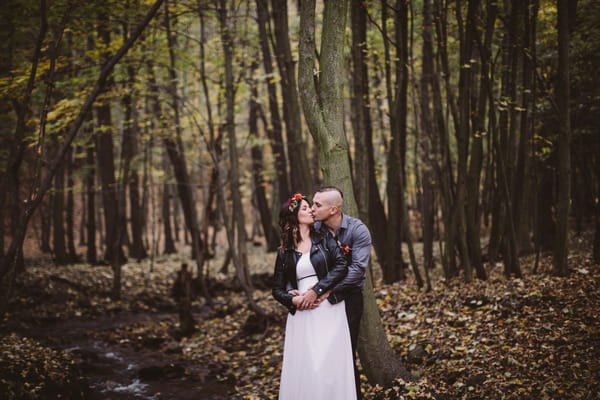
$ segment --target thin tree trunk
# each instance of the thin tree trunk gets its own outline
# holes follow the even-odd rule
[[[121,266],[126,260],[123,252],[120,230],[124,222],[121,217],[117,192],[117,182],[115,176],[115,164],[114,160],[112,119],[110,105],[105,102],[96,107],[96,114],[98,122],[98,129],[96,133],[97,159],[100,175],[104,216],[104,223],[106,232],[105,241],[105,260],[109,262],[113,271],[113,286],[111,295],[115,299],[121,299]],[[98,26],[97,30],[100,43],[108,49],[110,42],[110,32],[107,26],[108,17],[105,9],[98,14]],[[107,80],[107,87],[112,86],[114,80],[109,76]],[[108,55],[104,55],[103,59],[108,61]]]
[[[67,164],[67,193],[66,216],[66,233],[67,239],[68,261],[72,263],[78,262],[79,260],[75,246],[74,212],[74,194],[75,186],[73,176],[74,170],[73,149],[71,148],[68,153],[66,158]]]
[[[435,218],[434,214],[435,194],[433,179],[433,167],[431,154],[435,154],[435,137],[433,127],[435,122],[430,104],[430,90],[432,90],[433,70],[432,13],[430,0],[423,0],[423,9],[422,51],[423,57],[421,78],[420,115],[420,125],[422,133],[421,143],[423,148],[422,179],[422,206],[423,252],[424,266],[425,270],[432,269],[435,265],[433,254],[434,228]]]
[[[455,190],[452,161],[450,151],[448,122],[444,115],[442,101],[443,97],[439,79],[433,78],[433,101],[435,117],[437,123],[441,157],[440,165],[436,168],[439,181],[441,185],[441,200],[444,225],[444,249],[442,260],[446,279],[456,276],[458,272],[456,261],[456,241],[457,233],[456,224],[453,218],[453,201]],[[456,124],[456,107],[453,93],[448,83],[450,76],[448,64],[447,43],[447,10],[440,0],[434,0],[434,17],[436,33],[438,72],[437,76],[443,76],[446,83],[446,99],[455,124],[455,130],[459,130]]]
[[[365,4],[360,0],[352,0],[351,8],[352,40],[353,90],[351,106],[354,124],[353,129],[355,141],[354,179],[360,219],[368,225],[373,236],[373,242],[376,253],[383,270],[385,270],[387,247],[386,237],[387,227],[387,220],[382,202],[380,197],[375,174],[375,167],[372,126],[370,111],[368,68],[366,56],[367,50],[366,30],[367,24],[367,12]],[[376,220],[376,224],[369,223]]]
[[[88,263],[93,264],[97,262],[96,235],[96,211],[95,198],[96,194],[94,189],[95,185],[95,165],[94,146],[88,146],[86,152],[87,171],[85,177],[85,183],[87,195],[87,202],[86,206],[87,210],[87,219],[86,223],[87,237],[87,244],[86,259]],[[87,123],[91,124],[92,120]]]
[[[276,86],[273,76],[275,74],[269,45],[270,35],[267,31],[269,23],[268,4],[268,0],[256,0],[258,20],[259,38],[262,55],[263,65],[264,70],[267,77],[266,81],[267,87],[270,118],[271,125],[267,130],[275,163],[275,169],[277,176],[277,191],[279,200],[274,202],[278,207],[280,203],[290,195],[291,191],[287,170],[288,166],[286,155],[284,151],[282,122],[280,117]]]
[[[229,244],[236,270],[237,278],[245,293],[250,307],[262,321],[267,318],[267,314],[253,298],[253,289],[250,279],[248,268],[246,234],[245,222],[240,185],[237,144],[235,128],[234,113],[235,103],[234,99],[233,56],[234,45],[229,25],[227,0],[219,0],[219,24],[224,56],[226,112],[226,130],[229,142],[229,151],[230,167],[229,171],[231,196],[233,204],[233,218],[237,232],[237,241],[233,243],[233,232],[229,229],[228,236]]]
[[[52,231],[53,245],[52,247],[55,265],[63,265],[67,264],[67,259],[65,239],[64,220],[64,169],[64,165],[61,164],[55,176],[54,183],[54,190],[52,198],[52,217],[53,227]]]
[[[168,7],[168,3],[165,3],[165,22],[170,62],[168,70],[169,70],[170,85],[169,87],[175,118],[175,140],[167,136],[163,140],[173,167],[177,183],[178,191],[187,227],[190,233],[192,244],[192,254],[196,261],[197,271],[197,276],[200,282],[202,293],[207,299],[210,299],[206,285],[203,271],[205,256],[204,244],[201,239],[191,180],[188,173],[186,160],[181,135],[181,127],[179,121],[179,109],[177,91],[177,79],[175,67],[175,47],[174,38],[171,31],[170,17]],[[160,105],[156,96],[155,101],[155,109],[160,113]],[[154,81],[153,83],[154,91],[157,97],[158,89]]]
[[[262,173],[263,161],[261,146],[255,145],[251,147],[252,170],[252,174],[254,185],[254,194],[266,242],[267,251],[276,251],[279,243],[279,237],[272,221],[272,218],[265,191],[265,184]],[[250,99],[248,124],[250,137],[254,137],[259,144],[258,121],[259,105],[256,100],[258,97],[258,92],[256,83],[253,79],[250,83],[251,87],[251,95]],[[251,68],[252,75],[258,66],[258,62],[253,62]]]
[[[402,175],[404,170],[403,157],[405,150],[402,145],[405,141],[406,127],[408,70],[405,64],[407,59],[407,8],[404,0],[399,0],[396,6],[395,30],[396,50],[395,74],[396,72],[395,86],[392,86],[393,79],[390,67],[386,69],[386,84],[388,96],[391,102],[390,109],[390,124],[391,136],[389,142],[388,156],[387,183],[386,187],[388,216],[387,231],[387,255],[384,272],[384,281],[389,284],[405,278],[403,256],[402,252],[403,232],[402,198],[404,194],[404,189],[402,185]],[[382,22],[386,21],[387,4],[383,3]],[[386,43],[386,59],[390,59],[389,52]],[[387,44],[389,40],[386,36],[384,40]]]
[[[164,229],[164,247],[163,254],[172,254],[176,252],[171,226],[171,200],[170,185],[167,181],[163,185],[161,206],[163,227]]]
[[[274,26],[276,59],[280,71],[283,102],[283,112],[287,136],[287,147],[289,160],[291,191],[299,191],[303,193],[308,193],[313,190],[313,180],[310,173],[309,162],[307,155],[306,144],[302,136],[301,111],[298,99],[298,89],[296,83],[295,64],[292,54],[289,40],[287,0],[272,0],[272,11]]]
[[[558,72],[556,101],[558,105],[559,113],[558,164],[558,197],[556,206],[557,212],[557,228],[553,256],[553,273],[558,276],[566,276],[568,272],[568,242],[569,214],[570,208],[569,203],[571,196],[571,161],[570,157],[571,145],[571,134],[569,102],[570,98],[569,49],[569,23],[569,0],[558,0],[558,21],[557,25],[558,33]]]

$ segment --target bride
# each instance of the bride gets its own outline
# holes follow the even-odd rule
[[[273,296],[289,310],[286,327],[283,360],[280,385],[279,400],[309,399],[314,400],[356,400],[356,391],[350,337],[343,300],[332,305],[329,301],[322,301],[323,295],[345,277],[348,268],[346,260],[334,239],[329,235],[324,236],[311,229],[313,221],[308,200],[302,195],[298,193],[289,199],[280,213],[281,241],[275,264]],[[312,290],[320,297],[314,302],[303,295]]]

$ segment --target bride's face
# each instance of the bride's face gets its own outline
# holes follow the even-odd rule
[[[313,223],[313,218],[311,212],[310,207],[307,201],[306,200],[302,200],[298,212],[297,216],[298,222],[301,225],[309,225]]]

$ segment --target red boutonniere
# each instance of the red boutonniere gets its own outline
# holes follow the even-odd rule
[[[337,243],[340,248],[341,249],[344,256],[348,255],[352,250],[350,246],[346,245],[345,245],[338,240]]]
[[[299,205],[301,201],[304,197],[301,193],[297,193],[288,199],[288,208],[290,212],[293,212],[295,208]]]

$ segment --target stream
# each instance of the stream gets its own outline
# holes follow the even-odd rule
[[[140,322],[157,321],[175,322],[175,314],[155,313],[123,313],[110,316],[58,320],[36,325],[21,325],[10,330],[24,336],[30,337],[53,349],[68,351],[76,362],[87,380],[91,390],[90,399],[141,399],[164,400],[169,399],[188,400],[223,400],[228,399],[234,388],[232,383],[221,381],[204,365],[196,365],[180,356],[179,342],[162,339],[145,341],[143,346],[136,345],[127,339],[120,339],[116,336],[110,337],[109,332]]]

